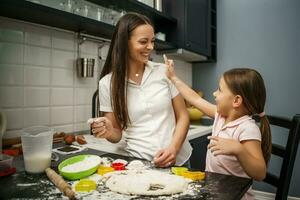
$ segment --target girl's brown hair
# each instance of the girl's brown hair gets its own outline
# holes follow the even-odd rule
[[[101,73],[100,79],[106,75],[112,72],[111,85],[111,100],[112,108],[116,118],[117,122],[123,130],[127,128],[128,124],[130,121],[128,113],[127,102],[127,77],[129,61],[129,49],[128,42],[130,39],[132,31],[139,26],[147,24],[153,26],[150,20],[146,16],[136,13],[128,13],[121,17],[116,26],[112,38],[108,53],[107,58]]]
[[[264,112],[264,108],[266,100],[266,90],[262,76],[256,70],[247,68],[236,68],[225,72],[223,75],[223,77],[227,85],[233,94],[240,95],[243,99],[243,103],[249,115],[255,115]],[[260,118],[260,128],[262,136],[261,146],[264,158],[266,163],[268,163],[270,159],[272,145],[271,142],[271,134],[269,122],[266,115]]]

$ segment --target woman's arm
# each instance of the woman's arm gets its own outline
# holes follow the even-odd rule
[[[176,121],[175,131],[172,139],[171,146],[174,146],[178,153],[183,143],[186,138],[187,133],[189,128],[189,118],[187,110],[183,99],[181,95],[177,95],[172,101],[173,107],[175,113]]]
[[[122,131],[115,118],[114,114],[111,112],[106,112],[105,114],[104,112],[104,117],[102,117],[95,119],[91,126],[92,127],[92,131],[95,137],[100,138],[104,138],[113,143],[116,143],[120,141],[122,137]]]
[[[160,167],[168,167],[176,162],[176,156],[179,151],[180,150],[183,143],[186,138],[189,126],[189,118],[185,105],[184,101],[181,95],[177,95],[176,97],[172,99],[173,108],[175,113],[176,120],[176,124],[175,129],[172,140],[170,145],[165,149],[160,150],[156,155],[154,161],[155,164]]]

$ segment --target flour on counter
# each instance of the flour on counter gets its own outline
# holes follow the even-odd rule
[[[94,155],[90,155],[90,156],[85,157],[85,159],[81,161],[77,162],[73,164],[68,165],[64,167],[63,167],[61,171],[69,173],[74,173],[84,171],[92,168],[100,164],[101,160],[102,159],[98,156]]]

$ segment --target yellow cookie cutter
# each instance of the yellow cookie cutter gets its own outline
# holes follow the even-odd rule
[[[182,176],[182,173],[189,170],[187,169],[189,168],[183,167],[172,167],[171,170],[172,173],[179,176]]]
[[[110,172],[114,171],[114,168],[105,166],[99,166],[97,170],[97,172],[99,175],[103,175]]]
[[[83,179],[79,181],[75,186],[75,190],[79,192],[90,192],[88,191],[96,190],[96,182],[92,180],[87,179]]]
[[[196,181],[199,180],[203,180],[205,177],[205,172],[197,171],[184,171],[183,173],[182,171],[182,176],[189,179]]]

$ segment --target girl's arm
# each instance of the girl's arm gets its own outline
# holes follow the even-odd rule
[[[175,113],[176,120],[176,124],[175,129],[171,143],[166,149],[161,150],[155,155],[154,162],[157,166],[164,167],[168,167],[176,162],[176,156],[180,149],[186,137],[188,131],[189,123],[189,118],[184,101],[181,95],[177,95],[176,97],[172,99],[173,108]]]
[[[265,178],[266,174],[267,167],[265,162],[261,148],[261,142],[256,140],[248,140],[242,142],[242,148],[236,153],[237,157],[246,173],[251,177],[256,180],[261,181]]]
[[[191,104],[199,109],[203,112],[208,116],[212,118],[215,116],[216,110],[216,106],[202,98],[193,90],[176,76],[174,68],[173,60],[168,60],[164,54],[165,63],[168,69],[167,71],[167,75],[169,79],[170,79],[179,91],[184,98],[185,99]]]
[[[256,180],[260,181],[264,179],[266,174],[266,165],[261,148],[261,143],[257,140],[246,140],[241,142],[231,139],[222,138],[215,136],[209,136],[208,138],[211,140],[207,148],[215,155],[235,155],[239,161],[241,165],[247,174],[249,176]]]
[[[92,127],[92,131],[95,137],[100,138],[104,138],[113,143],[116,143],[120,141],[122,137],[122,131],[115,118],[114,114],[111,112],[106,112],[105,114],[104,112],[104,117],[100,117],[95,119],[91,126]]]

